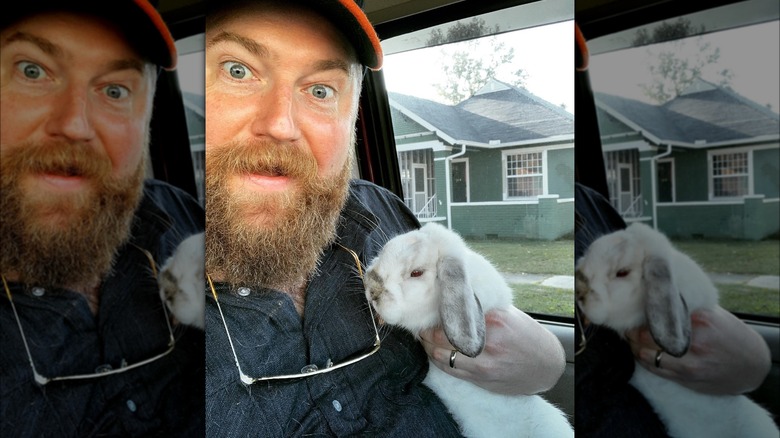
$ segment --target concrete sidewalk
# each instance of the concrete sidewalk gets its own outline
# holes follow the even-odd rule
[[[708,274],[715,284],[741,284],[754,287],[776,290],[780,290],[780,276],[761,275],[757,276],[749,275],[727,274],[719,274]]]
[[[513,284],[537,284],[548,287],[573,290],[574,288],[574,276],[569,276],[538,274],[503,274],[508,283]],[[715,284],[742,284],[754,287],[775,290],[780,290],[780,276],[758,275],[760,276],[729,274],[708,274]]]
[[[574,277],[572,276],[553,275],[541,274],[502,274],[509,284],[539,284],[543,286],[573,290],[574,288]]]

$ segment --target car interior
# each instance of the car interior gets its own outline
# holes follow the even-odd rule
[[[704,3],[681,0],[409,0],[365,0],[364,8],[382,41],[400,41],[406,35],[413,46],[415,32],[440,25],[513,8],[526,12],[516,28],[523,29],[559,22],[570,22],[578,27],[575,40],[575,70],[570,73],[574,85],[576,146],[575,163],[576,180],[608,196],[608,187],[595,101],[588,65],[588,58],[618,41],[622,32],[659,21],[720,8],[723,26],[736,26],[751,22],[778,20],[776,0],[716,0]],[[189,70],[180,63],[179,72],[161,72],[155,103],[155,114],[166,114],[152,119],[151,162],[154,177],[172,183],[203,201],[204,99],[181,89],[186,76],[198,77],[197,69]],[[358,122],[357,167],[360,177],[387,188],[403,198],[403,187],[392,120],[390,98],[383,71],[366,73]],[[203,1],[183,0],[160,0],[155,3],[178,41],[179,53],[202,58],[205,9]],[[566,370],[556,387],[545,393],[544,397],[556,404],[573,420],[575,359],[574,316],[531,314],[558,337],[566,352]],[[750,395],[780,417],[780,322],[777,317],[738,314],[765,338],[772,352],[772,371],[763,386]]]
[[[609,194],[595,101],[587,59],[602,53],[608,53],[630,45],[629,34],[635,29],[663,21],[672,22],[684,17],[699,25],[708,32],[738,28],[763,23],[778,22],[778,2],[757,0],[742,1],[720,0],[704,3],[680,1],[658,1],[648,0],[626,1],[576,0],[575,5],[575,19],[582,36],[578,43],[578,67],[576,75],[576,131],[577,141],[576,162],[578,182],[594,189],[609,198]],[[777,316],[734,312],[743,321],[762,335],[770,348],[773,365],[768,376],[758,389],[748,395],[772,413],[776,423],[780,424],[780,401],[778,397],[780,385],[780,327]]]

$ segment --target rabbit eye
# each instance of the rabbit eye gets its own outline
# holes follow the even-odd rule
[[[424,272],[425,271],[416,269],[412,271],[410,275],[412,277],[419,277],[423,275]]]
[[[625,277],[629,275],[630,271],[629,269],[621,269],[617,271],[616,276],[616,277],[620,278]]]

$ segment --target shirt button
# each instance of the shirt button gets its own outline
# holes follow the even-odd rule
[[[342,410],[342,406],[338,400],[333,400],[332,403],[334,408],[337,412],[341,412]]]
[[[44,294],[45,296],[45,289],[40,287],[33,287],[31,293],[36,297],[42,297]]]
[[[245,287],[239,287],[237,291],[238,295],[242,296],[243,297],[249,296],[251,291],[249,288]]]
[[[137,411],[137,407],[134,401],[130,399],[131,400],[127,400],[126,404],[128,408],[131,412],[135,412]]]
[[[311,364],[304,366],[301,370],[301,374],[306,374],[317,371],[318,369],[317,365],[313,364]]]
[[[96,373],[98,374],[107,372],[112,370],[112,366],[109,364],[104,364],[96,367],[95,372]]]

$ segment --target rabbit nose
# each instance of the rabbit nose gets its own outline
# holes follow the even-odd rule
[[[585,297],[590,291],[589,281],[585,275],[581,271],[577,270],[575,273],[575,291],[577,300],[582,301]]]
[[[380,276],[374,271],[368,271],[366,278],[366,287],[372,300],[375,301],[379,298],[382,293],[383,289],[383,282]]]

